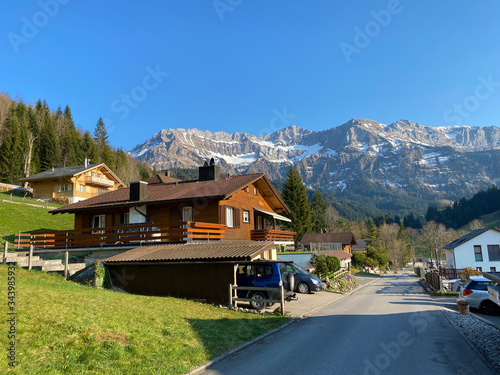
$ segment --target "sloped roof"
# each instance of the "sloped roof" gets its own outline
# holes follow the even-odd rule
[[[61,213],[73,213],[78,211],[95,209],[121,207],[183,201],[204,198],[212,198],[225,199],[252,183],[254,183],[263,189],[274,192],[272,195],[266,194],[266,199],[269,199],[278,213],[283,212],[289,213],[288,208],[279,195],[272,186],[269,180],[261,173],[255,174],[239,175],[228,177],[222,177],[216,180],[202,181],[189,181],[181,182],[152,184],[147,186],[147,198],[139,201],[130,201],[130,188],[126,188],[120,189],[49,211],[54,214]]]
[[[92,164],[77,166],[66,167],[58,168],[53,168],[39,173],[25,178],[20,181],[34,181],[66,177],[72,177],[94,169],[98,167],[103,166],[113,178],[123,186],[125,185],[111,170],[106,164],[102,163],[98,164]]]
[[[346,232],[344,233],[311,233],[305,234],[300,243],[301,245],[306,246],[312,243],[340,243],[343,245],[354,245],[357,243],[353,233],[351,232]]]
[[[91,164],[84,166],[85,165],[57,168],[50,169],[22,179],[22,181],[26,181],[46,179],[56,178],[63,177],[68,177],[76,175],[93,169],[103,164]]]
[[[170,176],[167,176],[163,174],[155,174],[157,175],[153,176],[146,180],[146,181],[149,184],[165,183],[180,182],[181,180],[174,178]]]
[[[180,244],[173,244],[154,246],[145,246],[136,248],[103,260],[104,263],[154,262],[204,261],[249,261],[259,255],[273,246],[273,242],[269,241],[228,241],[222,242]]]
[[[315,254],[315,256],[322,255],[328,255],[337,257],[340,260],[350,259],[352,256],[353,255],[349,253],[344,251],[333,251],[329,252],[323,252],[319,254]]]
[[[445,249],[452,250],[466,242],[467,242],[480,235],[489,230],[494,230],[500,233],[500,230],[499,230],[495,228],[481,228],[483,229],[478,229],[474,230],[463,236],[455,240],[444,246],[442,247]]]

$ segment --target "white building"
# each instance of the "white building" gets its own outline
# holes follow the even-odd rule
[[[458,269],[462,269],[468,267],[484,272],[495,272],[500,271],[500,230],[492,228],[484,228],[475,230],[443,247],[445,249],[447,265]]]

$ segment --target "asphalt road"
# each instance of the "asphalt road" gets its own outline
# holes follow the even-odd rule
[[[350,374],[364,374],[368,375],[389,374],[493,374],[480,355],[448,321],[438,305],[426,294],[413,276],[396,275],[383,277],[348,296],[327,306],[309,318],[301,320],[207,368],[202,374]]]

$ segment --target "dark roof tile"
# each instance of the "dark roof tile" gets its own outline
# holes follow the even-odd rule
[[[256,257],[273,246],[273,242],[265,241],[227,241],[225,242],[197,243],[187,244],[172,244],[153,246],[147,246],[139,247],[103,260],[104,263],[143,262],[167,262],[190,261],[249,261]]]

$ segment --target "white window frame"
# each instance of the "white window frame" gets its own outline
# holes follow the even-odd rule
[[[248,223],[250,222],[249,218],[250,220],[250,212],[248,211],[243,210],[242,213],[242,222],[244,223]]]
[[[234,226],[234,208],[232,207],[226,207],[225,210],[225,216],[226,224],[228,228],[233,228]]]

